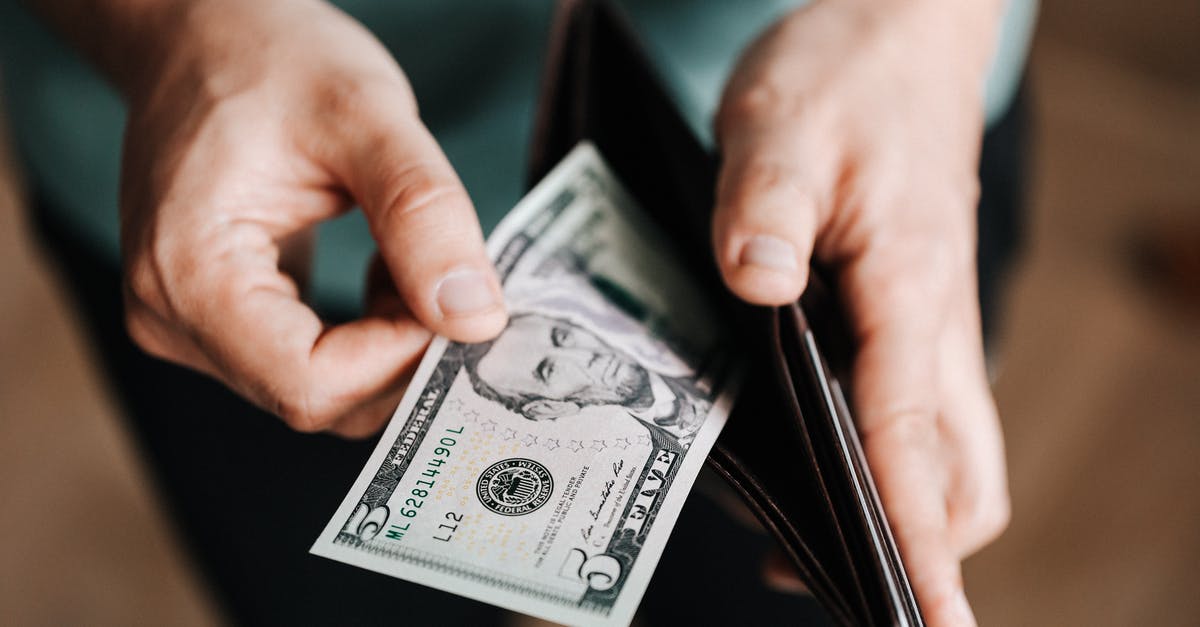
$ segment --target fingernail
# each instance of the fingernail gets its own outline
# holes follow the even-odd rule
[[[795,249],[791,244],[780,238],[764,235],[758,235],[747,241],[742,250],[739,260],[740,265],[754,265],[778,271],[789,272],[797,270],[797,263]]]
[[[481,272],[473,269],[463,269],[453,271],[444,276],[436,288],[436,300],[443,317],[461,317],[479,313],[497,306],[499,302],[490,282]]]

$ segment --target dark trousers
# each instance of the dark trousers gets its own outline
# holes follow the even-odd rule
[[[218,383],[193,372],[149,357],[132,344],[124,330],[119,267],[35,205],[33,222],[40,240],[66,285],[94,346],[94,357],[121,404],[125,418],[153,474],[154,484],[193,560],[207,580],[226,617],[236,624],[262,625],[337,624],[491,625],[503,622],[503,613],[482,604],[310,555],[307,551],[345,494],[375,445],[375,440],[352,442],[325,435],[304,435],[290,431],[280,420],[251,406]],[[762,556],[771,540],[733,522],[702,495],[691,496],[642,604],[643,621],[652,625],[825,624],[813,600],[766,591],[759,576]],[[1025,127],[1023,98],[1018,103],[986,136],[981,167],[979,272],[985,328],[992,329],[999,281],[1016,249]]]

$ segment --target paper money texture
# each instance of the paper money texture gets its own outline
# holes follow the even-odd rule
[[[689,491],[728,414],[733,395],[728,346],[710,302],[672,252],[672,242],[644,216],[590,143],[580,145],[502,221],[487,244],[498,269],[511,316],[507,329],[492,342],[470,345],[434,339],[370,460],[312,548],[312,553],[557,622],[578,625],[629,624]]]

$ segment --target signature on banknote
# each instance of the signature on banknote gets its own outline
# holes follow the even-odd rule
[[[513,210],[488,241],[510,308],[509,326],[491,342],[470,345],[434,340],[372,457],[312,550],[316,554],[548,619],[573,624],[625,624],[630,621],[693,481],[727,416],[732,397],[728,348],[709,302],[671,252],[671,246],[644,217],[591,146],[583,143]]]

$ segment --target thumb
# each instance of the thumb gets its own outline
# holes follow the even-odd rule
[[[714,248],[724,280],[733,292],[748,302],[763,305],[780,305],[797,299],[806,285],[809,262],[820,225],[817,198],[821,188],[819,173],[805,167],[804,148],[782,140],[745,123],[737,124],[727,123],[722,126],[722,157],[713,222]]]
[[[342,163],[342,178],[363,209],[386,266],[398,292],[414,317],[430,330],[456,341],[475,342],[491,339],[503,329],[507,320],[499,279],[485,251],[483,237],[474,208],[462,184],[434,138],[415,115],[406,112],[391,119],[385,113],[351,133]]]

